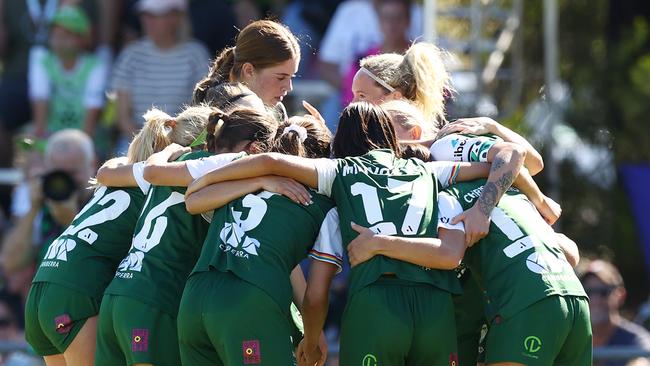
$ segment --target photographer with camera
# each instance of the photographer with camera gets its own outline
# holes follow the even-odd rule
[[[0,254],[0,263],[7,278],[10,291],[20,294],[24,301],[37,263],[41,260],[47,247],[70,223],[93,193],[87,189],[89,179],[95,174],[96,167],[93,142],[83,131],[67,129],[55,133],[48,139],[45,149],[43,174],[38,174],[29,181],[29,209],[25,215],[20,216],[5,237]]]

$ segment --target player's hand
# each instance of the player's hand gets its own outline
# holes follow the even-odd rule
[[[309,116],[313,117],[314,118],[318,121],[324,126],[326,126],[326,123],[324,119],[318,110],[312,105],[306,101],[303,100],[302,103],[303,107],[309,112]]]
[[[451,224],[454,225],[462,221],[465,227],[465,243],[467,247],[471,247],[477,242],[488,234],[490,220],[489,216],[485,216],[475,205],[461,214],[452,219]]]
[[[360,234],[353,240],[349,244],[347,248],[349,261],[352,267],[353,267],[371,259],[376,255],[376,249],[377,249],[375,233],[369,229],[351,222],[351,228]]]
[[[306,206],[312,203],[311,196],[308,190],[301,184],[292,179],[278,176],[265,176],[259,178],[263,190],[280,194],[290,199],[296,203],[305,205]]]
[[[547,196],[543,196],[541,201],[535,205],[540,214],[549,225],[553,225],[557,221],[561,215],[562,211],[560,204],[559,204]]]
[[[211,184],[210,183],[207,179],[207,175],[205,175],[195,180],[191,183],[188,186],[185,193],[185,198],[207,186]]]
[[[479,135],[483,135],[489,133],[493,133],[495,129],[495,125],[499,123],[488,117],[476,117],[474,118],[467,118],[459,119],[442,127],[438,133],[438,138],[441,138],[449,134],[455,133]]]
[[[191,151],[191,148],[189,147],[182,146],[178,144],[174,143],[173,143],[165,147],[164,151],[170,154],[168,161],[174,161],[179,157],[182,155]]]
[[[296,356],[299,366],[308,366],[323,365],[320,363],[323,358],[323,353],[318,345],[312,345],[307,343],[305,339],[303,339],[298,346],[298,350]]]

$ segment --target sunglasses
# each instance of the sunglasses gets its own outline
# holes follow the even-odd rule
[[[584,288],[585,291],[588,296],[599,296],[604,297],[609,296],[614,289],[616,287],[610,286],[602,286],[600,287],[588,287]]]

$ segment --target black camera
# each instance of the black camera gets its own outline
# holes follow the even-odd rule
[[[53,201],[66,201],[71,197],[78,188],[74,178],[68,173],[62,170],[56,170],[45,174],[42,178],[42,188],[44,197]]]

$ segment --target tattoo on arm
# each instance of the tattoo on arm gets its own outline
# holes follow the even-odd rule
[[[497,181],[497,186],[501,193],[504,193],[512,184],[514,180],[513,173],[508,171],[503,174]]]
[[[486,216],[490,216],[491,211],[496,205],[496,199],[498,195],[498,190],[495,184],[491,182],[487,182],[484,186],[481,194],[478,200],[478,207],[481,213]]]
[[[478,207],[480,212],[486,216],[489,216],[492,210],[496,205],[498,201],[503,194],[512,184],[514,180],[514,173],[508,169],[496,181],[496,183],[488,181],[483,188],[483,190],[478,200]],[[493,162],[490,171],[491,175],[501,168],[506,164],[505,160],[500,156],[497,156]]]

